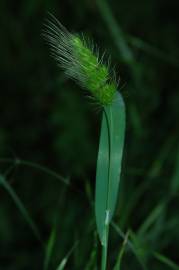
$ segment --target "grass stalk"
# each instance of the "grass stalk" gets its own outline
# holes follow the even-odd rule
[[[106,270],[107,268],[107,262],[108,246],[109,230],[109,224],[106,224],[105,228],[106,242],[103,246],[102,244],[102,250],[101,265],[101,270]]]
[[[101,269],[106,270],[107,264],[108,243],[109,231],[109,225],[114,214],[118,193],[118,188],[120,180],[121,166],[122,156],[124,143],[125,123],[125,105],[121,94],[117,91],[118,83],[111,75],[110,66],[102,62],[103,58],[100,59],[99,56],[82,36],[71,34],[52,14],[44,29],[43,34],[51,49],[51,53],[55,58],[58,63],[68,76],[78,82],[78,84],[90,92],[97,105],[103,109],[101,131],[99,146],[96,177],[95,208],[95,212],[97,229],[102,248],[102,256]],[[128,52],[124,52],[127,58],[131,58]],[[122,46],[123,51],[126,46]]]

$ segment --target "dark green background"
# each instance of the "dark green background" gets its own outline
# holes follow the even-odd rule
[[[102,53],[106,51],[121,78],[120,87],[126,103],[127,111],[127,126],[120,195],[115,218],[115,222],[124,233],[131,231],[129,238],[138,256],[148,270],[179,269],[179,211],[179,124],[179,33],[179,0],[151,0],[122,1],[112,0],[70,0],[51,1],[47,0],[6,1],[0,0],[0,172],[18,195],[39,229],[41,237],[46,245],[52,230],[56,232],[49,269],[55,269],[77,240],[78,244],[72,253],[66,269],[94,269],[100,258],[100,246],[96,238],[94,215],[92,203],[94,197],[95,167],[97,154],[101,115],[86,97],[86,93],[64,75],[49,55],[49,51],[41,35],[44,21],[49,10],[72,32],[82,32],[90,36],[98,45]],[[0,270],[43,269],[45,257],[44,249],[10,195],[1,184],[0,191]],[[115,230],[111,228],[111,238],[109,252],[109,270],[115,263],[123,240]],[[121,269],[137,270],[142,269],[133,251],[127,245]],[[69,185],[65,185],[55,177],[33,166],[39,164],[54,171],[69,181]],[[19,164],[17,160],[28,160],[34,164]],[[168,258],[157,257],[156,252]]]

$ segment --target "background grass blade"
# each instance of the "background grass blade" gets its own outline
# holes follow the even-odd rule
[[[106,0],[97,0],[97,4],[102,17],[106,23],[107,26],[115,43],[118,50],[123,58],[124,62],[129,64],[129,65],[134,62],[134,59],[133,54],[128,45],[124,37],[123,31],[122,31],[114,17],[111,10],[110,11],[110,6]]]
[[[61,261],[56,270],[64,270],[67,263],[69,259],[69,258],[73,252],[76,247],[77,247],[78,243],[78,241],[76,241],[72,247],[68,252],[66,255]]]
[[[97,165],[96,186],[96,194],[95,203],[96,219],[97,227],[101,242],[104,246],[106,244],[105,233],[105,226],[106,216],[111,221],[114,211],[117,199],[119,180],[120,180],[121,164],[123,149],[124,142],[125,120],[125,109],[123,101],[121,96],[118,92],[114,101],[112,105],[105,107],[105,112],[103,113],[103,117],[101,131],[98,159]]]
[[[140,269],[147,270],[148,270],[143,259],[140,255],[137,248],[135,246],[131,240],[127,239],[126,242],[128,243],[126,243],[128,247],[135,256],[140,266]],[[122,238],[125,242],[126,236],[119,226],[113,222],[112,221],[112,226],[117,233],[120,236],[121,240]],[[130,232],[129,231],[130,237],[132,232],[131,231]]]
[[[50,269],[49,268],[49,267],[53,251],[54,245],[55,245],[56,237],[56,223],[54,227],[53,225],[53,227],[50,234],[46,248],[46,251],[44,263],[44,270]]]
[[[140,227],[138,231],[138,234],[141,235],[145,235],[149,229],[157,220],[165,209],[165,208],[167,201],[163,201],[161,202],[155,207],[144,221],[142,225]]]
[[[124,240],[121,248],[120,249],[117,261],[113,269],[114,270],[121,270],[121,266],[122,260],[124,254],[128,239],[129,233],[127,233]]]
[[[153,254],[156,259],[164,264],[168,267],[170,267],[166,269],[168,269],[179,270],[179,266],[175,264],[175,263],[165,256],[157,252],[153,252],[155,253]]]
[[[1,174],[0,176],[0,185],[4,187],[5,189],[9,194],[13,200],[19,210],[29,226],[32,230],[37,239],[42,243],[42,240],[38,229],[36,225],[32,219],[30,215],[25,207],[15,192],[6,180]]]
[[[97,270],[97,244],[95,240],[95,244],[92,250],[91,249],[91,253],[89,259],[89,260],[86,267],[85,266],[85,270]]]
[[[177,193],[179,189],[179,147],[178,145],[177,150],[175,164],[174,172],[172,177],[171,180],[171,190],[173,194]]]

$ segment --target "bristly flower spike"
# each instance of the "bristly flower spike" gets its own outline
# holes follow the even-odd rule
[[[107,64],[104,64],[104,53],[100,59],[98,50],[94,44],[94,43],[89,44],[88,38],[71,33],[66,30],[55,17],[52,16],[48,21],[44,30],[44,35],[50,46],[52,54],[68,76],[75,80],[90,93],[90,99],[95,101],[99,105],[103,107],[101,131],[100,136],[99,149],[97,162],[95,196],[95,213],[97,229],[102,248],[101,270],[107,270],[107,258],[109,231],[109,227],[113,217],[117,201],[120,178],[122,157],[123,153],[125,129],[125,104],[121,95],[117,90],[118,84],[116,81],[116,76],[113,69],[110,68],[110,58]]]
[[[104,65],[103,60],[104,54],[100,60],[97,52],[96,54],[94,51],[94,44],[90,47],[84,36],[80,37],[81,36],[75,34],[71,34],[53,15],[50,15],[50,18],[45,26],[43,33],[47,41],[50,46],[52,55],[57,61],[60,67],[64,70],[67,75],[76,81],[84,88],[87,89],[100,105],[104,106],[111,105],[114,99],[117,87],[117,82],[111,77],[109,65]]]

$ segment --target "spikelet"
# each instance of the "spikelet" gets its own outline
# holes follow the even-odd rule
[[[109,68],[110,67],[102,63],[102,59],[100,60],[98,56],[94,53],[94,49],[90,48],[86,40],[78,35],[72,34],[53,16],[51,14],[51,18],[48,20],[43,33],[47,41],[50,46],[52,55],[56,60],[59,66],[64,70],[67,75],[76,81],[84,88],[88,90],[92,95],[102,106],[109,105],[113,102],[117,87],[117,84],[114,79],[111,79]]]

